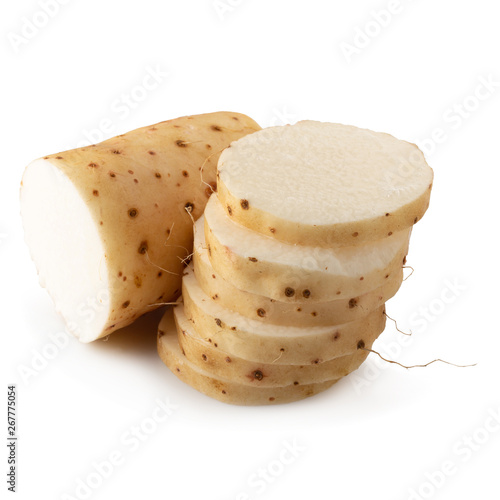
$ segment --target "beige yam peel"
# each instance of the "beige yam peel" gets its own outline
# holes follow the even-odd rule
[[[238,289],[229,281],[225,279],[215,271],[210,263],[201,220],[195,235],[193,261],[195,275],[199,285],[206,295],[213,301],[223,307],[239,313],[244,316],[261,322],[285,326],[308,327],[336,325],[356,320],[364,316],[381,306],[396,294],[403,280],[403,269],[388,278],[383,285],[372,291],[356,296],[324,302],[317,302],[305,301],[300,303],[284,302]]]
[[[83,342],[93,341],[129,324],[139,316],[154,309],[158,303],[172,301],[180,294],[183,265],[181,260],[192,252],[192,221],[200,216],[215,185],[216,162],[221,150],[237,139],[260,128],[253,120],[241,114],[221,112],[180,118],[129,132],[96,145],[47,156],[30,164],[24,174],[21,191],[21,209],[26,241],[39,273],[40,283],[47,289],[68,327]]]
[[[326,248],[292,245],[260,234],[232,221],[224,211],[216,195],[213,195],[207,204],[204,215],[206,244],[212,266],[222,277],[240,289],[281,301],[300,303],[305,301],[318,302],[352,297],[380,287],[391,277],[398,276],[408,249],[410,229],[395,233],[390,237],[357,246],[326,249]]]
[[[319,358],[306,365],[296,365],[256,362],[237,356],[232,352],[225,351],[218,346],[217,335],[211,342],[202,338],[199,333],[200,324],[189,321],[185,316],[183,306],[179,305],[174,308],[174,318],[176,322],[180,347],[188,360],[212,374],[247,385],[266,387],[319,383],[343,377],[347,375],[358,368],[369,354],[368,350],[355,349],[352,353],[322,362]],[[295,349],[300,350],[301,346],[300,341],[295,344]],[[371,343],[366,348],[371,349]],[[358,341],[363,343],[366,347],[366,342]],[[261,349],[267,349],[264,345]]]
[[[242,384],[212,374],[189,361],[183,353],[178,343],[176,329],[173,318],[172,309],[168,309],[159,325],[157,346],[160,357],[169,369],[181,380],[203,394],[229,404],[250,406],[255,405],[265,405],[289,403],[309,397],[324,391],[334,384],[339,380],[331,380],[323,383],[302,385],[290,385],[282,387],[261,387]]]
[[[200,287],[191,269],[188,267],[183,280],[183,298],[184,304],[183,313],[193,324],[198,333],[196,337],[204,343],[247,360],[263,363],[281,365],[315,365],[342,356],[356,352],[359,341],[364,341],[365,345],[372,344],[385,328],[386,318],[383,305],[363,317],[351,322],[332,326],[300,327],[273,325],[250,319],[223,307],[208,297]]]
[[[236,221],[253,230],[289,243],[325,247],[354,245],[383,238],[408,228],[421,219],[428,207],[434,174],[417,146],[397,139],[391,135],[339,124],[304,121],[293,125],[267,128],[256,134],[237,141],[220,156],[218,167],[218,195],[226,213]]]

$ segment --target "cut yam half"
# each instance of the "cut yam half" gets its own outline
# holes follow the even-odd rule
[[[129,132],[98,144],[44,157],[31,163],[25,170],[21,190],[21,211],[27,244],[38,271],[40,283],[46,288],[71,332],[83,342],[93,341],[129,324],[143,314],[166,302],[172,301],[180,294],[183,265],[181,259],[190,253],[192,245],[192,220],[202,215],[207,200],[215,184],[218,153],[233,141],[260,128],[252,119],[240,114],[223,112],[179,118]]]
[[[196,365],[212,374],[246,385],[268,387],[295,385],[305,385],[313,383],[319,383],[346,376],[359,367],[369,354],[367,350],[357,349],[352,353],[322,362],[319,358],[306,365],[295,365],[272,363],[262,363],[245,359],[227,351],[222,350],[218,345],[218,336],[216,335],[209,341],[203,338],[196,329],[201,325],[187,319],[183,306],[179,305],[174,308],[174,318],[176,322],[179,340],[179,344],[187,359]],[[300,341],[295,344],[295,349],[300,350],[301,346]],[[371,348],[371,343],[364,346]],[[264,344],[261,349],[267,350]]]
[[[334,248],[323,248],[288,244],[260,234],[232,221],[224,211],[216,195],[212,195],[207,204],[204,215],[206,245],[210,261],[214,269],[225,279],[240,289],[281,301],[298,303],[306,301],[317,302],[353,297],[381,287],[390,277],[398,276],[408,250],[410,229],[406,229],[383,239],[357,246]],[[201,231],[201,218],[196,227],[196,231]]]
[[[408,228],[421,219],[428,207],[433,179],[433,172],[418,147],[387,134],[340,124],[305,121],[292,125],[268,128],[234,142],[221,156],[218,165],[218,195],[226,213],[236,221],[253,230],[286,242],[304,245],[329,247],[352,245],[380,239]]]
[[[299,304],[291,302],[278,301],[265,296],[241,290],[217,273],[210,263],[203,228],[199,228],[195,233],[193,258],[194,272],[199,286],[210,299],[223,307],[239,313],[244,316],[261,322],[285,326],[310,327],[343,324],[361,318],[382,305],[395,295],[401,285],[403,278],[403,268],[388,278],[383,285],[369,292],[355,296],[323,302],[317,302],[305,301]]]
[[[168,309],[159,325],[157,345],[159,356],[169,369],[181,380],[203,394],[229,404],[249,406],[254,405],[265,405],[289,403],[309,397],[324,391],[336,383],[338,379],[316,384],[298,385],[292,385],[281,387],[264,387],[244,385],[212,374],[189,361],[183,353],[178,343],[177,331],[174,323],[172,309]]]
[[[283,326],[264,323],[246,317],[223,307],[206,295],[199,285],[191,268],[187,268],[183,281],[183,298],[184,304],[183,313],[192,323],[198,334],[191,334],[207,345],[211,345],[220,350],[250,361],[278,365],[316,365],[338,357],[357,352],[358,342],[363,341],[366,346],[371,345],[384,330],[386,318],[384,304],[366,316],[348,323],[332,326],[303,327]]]

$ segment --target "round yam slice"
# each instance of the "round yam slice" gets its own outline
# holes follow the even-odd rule
[[[188,320],[185,316],[183,306],[179,305],[174,308],[174,318],[176,322],[180,347],[185,354],[186,358],[196,365],[212,374],[247,385],[266,387],[319,383],[343,377],[347,375],[358,368],[370,353],[366,350],[357,350],[353,353],[331,359],[323,362],[318,358],[308,365],[293,365],[273,363],[262,363],[248,360],[221,349],[218,345],[218,338],[216,334],[211,342],[203,338],[197,329],[199,325]],[[301,344],[297,342],[294,349],[301,350]],[[266,345],[261,348],[266,351]],[[364,344],[369,348],[372,346]]]
[[[316,384],[298,385],[290,385],[282,387],[263,387],[246,385],[214,375],[190,362],[183,353],[178,343],[176,330],[173,318],[172,309],[168,309],[159,325],[157,345],[159,356],[169,369],[181,380],[203,394],[229,404],[249,406],[254,405],[267,405],[288,403],[304,399],[324,391],[336,383],[338,379]]]
[[[225,279],[212,267],[208,254],[203,228],[199,227],[195,234],[193,259],[194,271],[199,286],[210,299],[223,307],[239,313],[244,316],[261,322],[285,326],[308,327],[334,325],[345,323],[361,318],[382,305],[395,295],[399,289],[403,279],[403,269],[386,279],[383,285],[373,290],[360,295],[323,302],[304,301],[298,304],[291,302],[278,301],[265,296],[241,290]]]
[[[220,350],[251,361],[276,365],[315,365],[328,360],[356,352],[358,342],[363,341],[367,346],[372,344],[385,328],[386,317],[384,313],[385,309],[384,304],[365,316],[348,323],[330,326],[303,327],[274,325],[247,318],[238,313],[225,308],[207,296],[200,287],[191,268],[188,268],[183,279],[183,298],[184,304],[183,313],[192,323],[198,333],[197,337],[207,345],[212,345]]]
[[[312,121],[305,121],[292,125],[270,127],[235,142],[221,155],[218,165],[218,195],[225,210],[234,220],[253,230],[289,243],[325,247],[353,245],[380,239],[408,228],[421,219],[428,207],[433,179],[433,172],[418,147],[387,134],[345,125]]]
[[[220,275],[239,289],[268,297],[279,301],[300,303],[305,301],[318,302],[345,298],[349,299],[380,287],[391,277],[398,276],[408,250],[410,229],[406,229],[383,239],[352,247],[326,248],[289,244],[263,235],[234,222],[224,211],[216,195],[212,195],[205,209],[204,218],[207,249],[212,266]],[[195,230],[200,231],[200,221]]]

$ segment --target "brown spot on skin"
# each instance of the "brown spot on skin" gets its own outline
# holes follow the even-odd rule
[[[360,234],[357,232],[356,232],[352,233],[353,238],[354,237],[356,237]]]
[[[402,262],[404,266],[405,265],[407,261],[407,257],[405,255]]]
[[[158,172],[156,172],[155,175],[156,178],[160,179],[162,177],[160,173]]]
[[[238,329],[235,327],[231,327],[232,332],[233,331],[236,331]]]
[[[163,274],[162,271],[160,271],[157,273],[157,277],[159,278],[162,277]]]
[[[113,154],[117,155],[121,154],[121,151],[119,150],[115,150],[117,149],[113,150],[112,151]]]
[[[189,173],[185,170],[183,172],[182,170],[182,175],[185,177],[189,177]]]
[[[269,228],[270,232],[274,234],[276,231],[276,229],[274,228]]]
[[[122,305],[122,308],[126,308],[130,305],[130,301],[129,300],[125,301]]]
[[[56,159],[60,159],[59,160],[64,158],[61,156],[57,156]]]
[[[127,279],[127,278],[125,275],[123,278],[123,281],[126,281]]]
[[[162,330],[158,330],[158,337],[160,337],[164,336],[165,332]]]
[[[414,224],[418,222],[418,217],[415,217],[414,222]]]
[[[227,208],[228,213],[231,217],[232,215],[232,209],[230,205],[228,205]]]
[[[130,208],[128,212],[129,217],[134,218],[138,215],[138,210],[134,208]]]
[[[207,356],[205,354],[201,354],[203,355],[201,356],[204,361],[207,361]]]
[[[218,345],[217,343],[216,343],[214,343],[214,347],[216,347],[217,349]]]
[[[137,184],[139,182],[138,179],[134,178],[133,180],[135,181],[133,182]]]
[[[215,323],[216,323],[218,327],[221,327],[222,326],[222,322],[219,318],[215,318]]]
[[[261,381],[264,377],[264,375],[261,370],[257,370],[252,373],[254,379]]]
[[[247,210],[249,209],[249,204],[248,200],[244,199],[243,198],[240,202],[242,209]]]
[[[340,332],[337,331],[333,336],[333,340],[335,341],[339,339],[341,335]]]
[[[390,216],[390,213],[386,213],[385,216]]]
[[[297,312],[301,312],[302,311],[302,307],[301,309],[300,307],[296,309]]]
[[[224,390],[221,391],[222,394],[226,394],[226,391]]]
[[[340,295],[342,292],[341,291],[337,291],[336,294],[336,295]]]
[[[128,170],[128,173],[132,175],[135,173],[131,170]]]
[[[111,178],[115,178],[116,176],[116,175],[112,170],[111,172],[110,170],[109,175]]]
[[[184,148],[188,146],[188,145],[185,141],[178,139],[175,143],[178,147],[182,147]]]
[[[219,294],[216,294],[213,296],[212,297],[213,300],[217,300],[219,296],[217,295]]]
[[[158,203],[156,203],[154,204],[155,208],[158,208],[159,207]]]
[[[170,236],[171,231],[170,227],[169,229],[166,230],[167,237],[169,234]]]
[[[93,162],[92,162],[88,164],[89,167],[93,168],[97,168],[100,166],[97,163]]]
[[[222,128],[217,125],[212,125],[211,128],[212,130],[220,132],[222,131]]]
[[[254,257],[249,257],[248,260],[252,262],[258,262],[258,259]]]
[[[49,157],[47,156],[42,158],[45,160],[49,159]]]
[[[212,275],[212,278],[215,279],[216,279],[216,277],[213,273]]]
[[[270,397],[269,400],[269,401],[273,402],[271,401],[275,401],[275,398],[274,397]]]
[[[121,272],[120,272],[118,273],[118,277],[120,277],[124,274]]]
[[[349,308],[351,309],[357,306],[357,302],[358,302],[357,298],[351,298],[349,301]]]
[[[363,340],[359,340],[361,341],[358,341],[357,345],[357,349],[364,349],[365,347],[365,342]]]
[[[321,363],[321,361],[318,357],[317,359],[313,360],[311,363],[316,365]]]
[[[211,245],[209,244],[208,243],[207,248],[209,255],[210,256],[212,255],[211,250]]]
[[[309,298],[311,294],[310,290],[306,289],[304,290],[303,290],[302,294],[304,298]]]
[[[393,233],[391,230],[388,234],[388,236],[391,236]]]
[[[142,278],[138,277],[140,276],[135,276],[134,279],[134,283],[138,289],[139,288],[142,286]],[[160,297],[161,299],[161,296]]]
[[[225,360],[227,363],[231,363],[231,361],[232,361],[230,357],[229,356],[225,358]]]
[[[385,277],[385,279],[389,278],[389,274],[388,273]]]
[[[232,119],[238,121],[239,121],[239,118],[235,116],[233,116]]]
[[[148,130],[151,131],[155,131],[158,129],[156,127],[152,127]],[[175,124],[174,127],[177,127]]]
[[[212,339],[210,338],[207,339],[209,343],[212,343]]]
[[[213,182],[211,182],[205,189],[205,194],[208,199],[213,193],[217,191],[217,187],[215,183]]]
[[[180,368],[176,367],[176,371],[180,373]]]
[[[139,246],[138,251],[138,253],[145,255],[146,253],[148,249],[148,245],[147,241],[142,241]]]
[[[299,385],[299,382],[298,381],[294,381],[293,384],[293,385],[297,386],[295,385]]]
[[[285,296],[288,297],[293,297],[295,295],[295,291],[294,289],[290,287],[286,287],[285,292]]]
[[[93,195],[97,197],[98,195],[99,197],[99,191],[97,190],[93,190]]]
[[[360,281],[363,281],[364,279],[363,275],[361,278],[360,276]]]
[[[206,149],[211,150],[212,148],[213,147],[209,144],[206,144]]]
[[[260,317],[265,317],[266,315],[266,311],[264,309],[260,308],[257,311],[257,315]]]
[[[312,313],[311,311],[311,315],[314,317],[318,316],[317,315],[317,312],[313,311]]]
[[[153,156],[156,155],[156,152],[151,150],[147,152],[149,153],[149,154]]]
[[[194,204],[190,202],[187,202],[185,205],[185,209],[188,213],[192,213],[192,212],[194,208]]]

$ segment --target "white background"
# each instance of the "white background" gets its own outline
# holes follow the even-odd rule
[[[7,383],[18,384],[19,471],[17,499],[84,498],[77,486],[79,480],[98,483],[93,464],[121,452],[122,460],[100,486],[87,493],[89,498],[263,499],[336,498],[349,499],[499,498],[500,428],[489,416],[499,414],[498,231],[499,199],[498,195],[500,90],[498,4],[490,0],[363,1],[221,0],[215,8],[213,0],[169,1],[67,0],[46,20],[36,0],[3,2],[1,17],[1,117],[2,159],[0,235],[2,390],[5,402]],[[373,353],[360,370],[325,393],[303,402],[276,407],[237,408],[209,399],[177,380],[156,356],[154,318],[141,327],[87,346],[71,340],[44,365],[40,359],[54,335],[65,328],[47,295],[37,284],[36,272],[23,242],[18,203],[18,188],[24,166],[37,157],[74,147],[92,135],[94,141],[177,116],[228,109],[248,114],[264,126],[311,119],[339,122],[385,131],[422,146],[436,174],[430,209],[414,230],[408,263],[416,270],[387,308],[403,330],[414,332],[409,341],[390,322],[375,346],[385,356],[409,365],[440,357],[459,364],[478,363],[474,368],[457,368],[439,363],[410,370],[380,362]],[[170,417],[151,430],[158,398],[177,406]],[[155,88],[144,93],[136,89],[150,69],[164,74]],[[137,447],[128,440],[134,427],[144,424],[150,432]],[[279,462],[286,445],[295,443],[299,451],[283,465]],[[120,99],[132,92],[141,98],[124,107]],[[20,368],[36,366],[36,375],[22,378]],[[7,449],[2,447],[2,471],[6,471]],[[390,20],[375,13],[392,8]],[[26,27],[31,19],[43,27]]]

